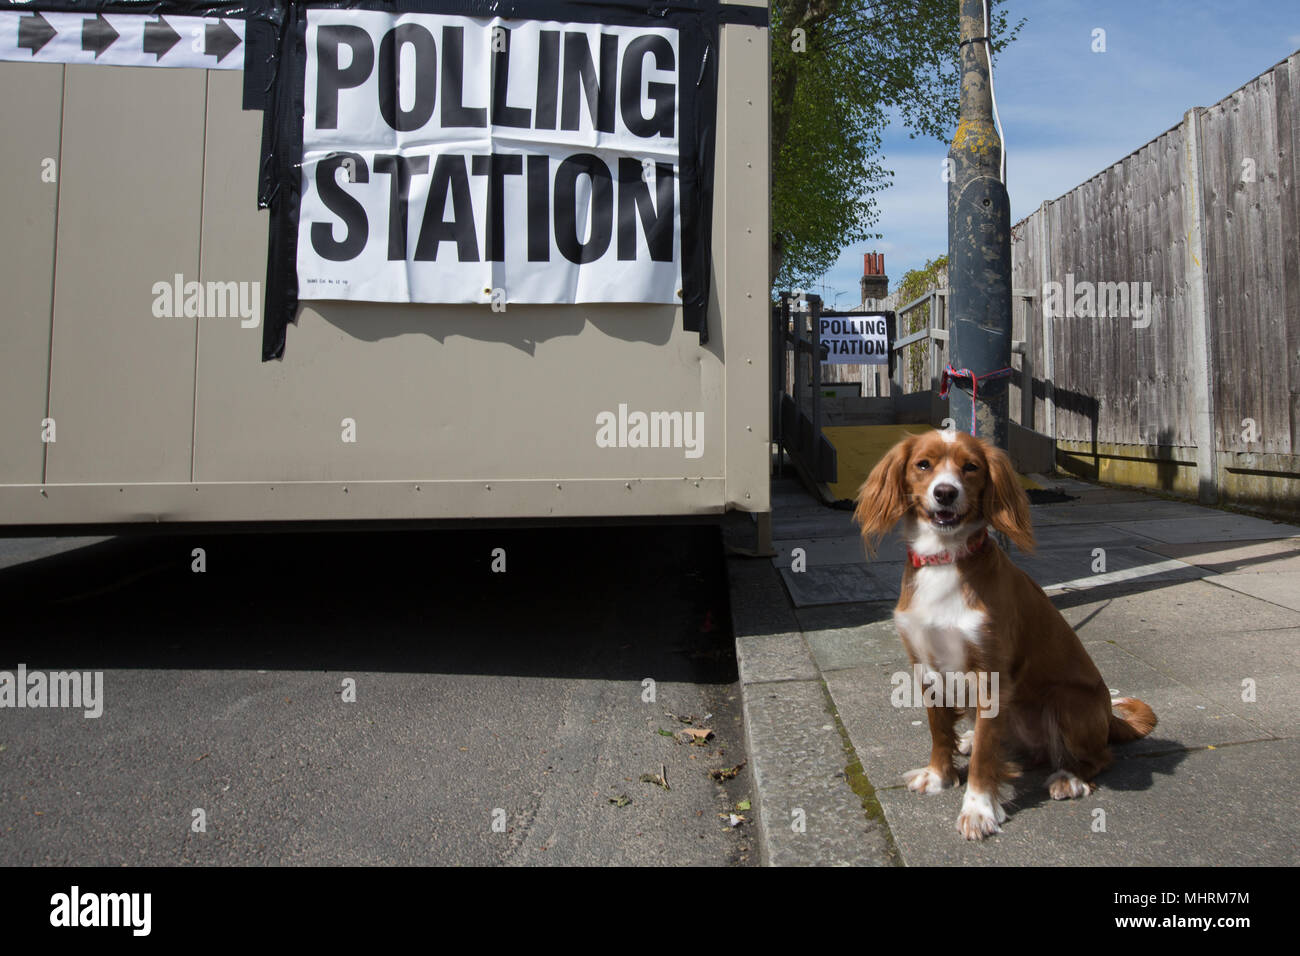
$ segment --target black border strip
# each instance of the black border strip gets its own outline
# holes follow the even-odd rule
[[[262,361],[283,358],[287,325],[298,316],[298,288],[296,262],[298,217],[301,194],[301,161],[303,145],[306,16],[302,4],[294,3],[286,8],[279,36],[277,64],[270,103],[264,117],[259,206],[270,209],[263,328]]]

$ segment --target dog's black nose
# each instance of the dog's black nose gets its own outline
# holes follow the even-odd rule
[[[935,487],[933,491],[933,495],[936,501],[945,506],[953,504],[956,500],[959,493],[959,489],[949,484],[943,484]]]

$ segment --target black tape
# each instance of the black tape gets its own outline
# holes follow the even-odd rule
[[[306,55],[306,14],[301,4],[292,4],[286,9],[279,33],[278,62],[264,131],[270,130],[269,152],[263,155],[263,173],[268,176],[264,206],[270,211],[262,355],[264,361],[283,357],[287,325],[296,320],[299,302],[296,263],[298,217],[301,194],[301,173]]]
[[[278,58],[278,47],[283,9],[276,7],[269,7],[264,13],[246,18],[242,109],[248,110],[264,110],[271,98]]]
[[[227,2],[189,2],[185,0],[0,0],[0,10],[17,10],[25,12],[83,13],[87,14],[106,13],[146,15],[150,16],[169,15],[216,18],[246,19],[264,14],[272,4],[267,0],[231,0]]]
[[[895,373],[896,355],[893,345],[897,338],[896,317],[896,312],[887,310],[884,314],[886,322],[888,365],[888,375],[892,379]]]
[[[130,14],[147,16],[170,15],[244,20],[246,24],[244,40],[244,82],[242,107],[247,110],[263,109],[269,100],[274,74],[275,57],[279,29],[285,0],[232,0],[228,2],[213,2],[206,0],[70,0],[0,0],[0,10],[40,11],[60,13],[109,14]]]
[[[682,52],[679,70],[680,108],[679,139],[680,155],[683,328],[699,334],[701,345],[709,341],[707,314],[711,275],[711,247],[714,157],[714,128],[716,124],[718,24],[716,14],[700,14],[698,27],[680,30],[679,39]]]

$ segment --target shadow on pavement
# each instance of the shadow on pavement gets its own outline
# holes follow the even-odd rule
[[[0,570],[0,611],[7,631],[0,666],[12,669],[19,661],[34,669],[284,669],[491,674],[722,683],[737,680],[721,543],[715,525],[218,535],[209,533],[127,536]],[[205,549],[206,572],[191,571],[194,548]],[[497,547],[505,550],[505,573],[491,569]]]

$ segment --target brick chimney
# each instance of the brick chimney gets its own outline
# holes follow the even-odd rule
[[[888,277],[885,273],[884,258],[883,253],[872,252],[864,254],[864,271],[860,282],[864,307],[868,301],[882,299],[888,295]]]

